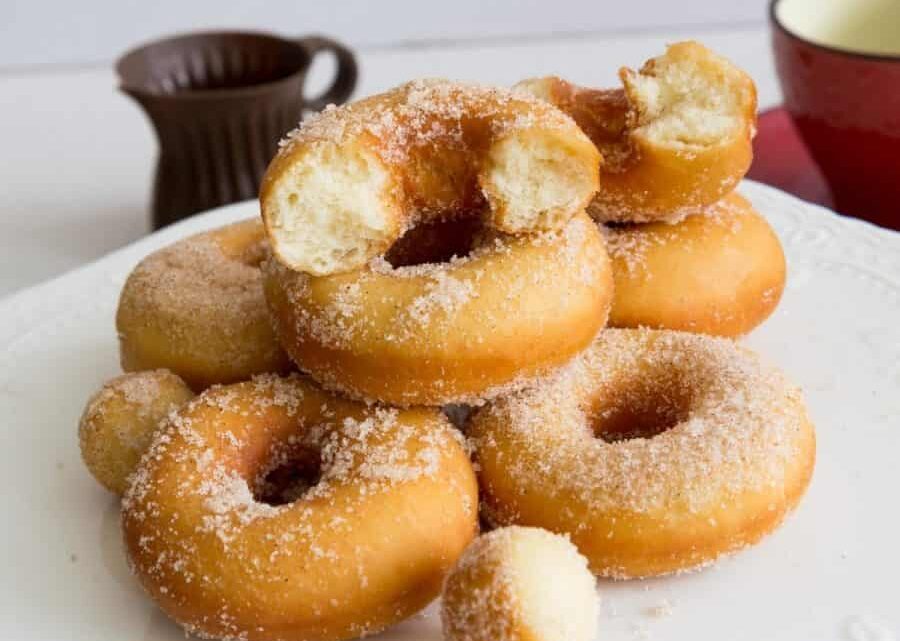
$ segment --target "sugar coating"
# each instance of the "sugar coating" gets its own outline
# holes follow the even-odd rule
[[[580,87],[556,77],[526,80],[516,85],[516,91],[545,99],[572,116],[601,152],[600,188],[588,208],[592,216],[602,221],[643,222],[657,220],[675,221],[699,211],[730,193],[746,172],[752,159],[751,140],[755,132],[756,92],[752,79],[729,61],[694,41],[671,44],[663,55],[649,60],[638,72],[624,67],[620,72],[623,89],[597,89]]]
[[[782,374],[730,340],[680,332],[608,329],[578,358],[539,387],[512,394],[481,409],[470,421],[469,433],[473,441],[485,499],[485,517],[497,524],[515,523],[519,517],[518,499],[498,501],[492,488],[499,481],[523,497],[539,496],[559,514],[615,515],[706,514],[733,503],[749,492],[766,491],[782,497],[789,471],[808,462],[798,456],[811,434],[800,392]],[[618,576],[619,569],[612,567],[594,569],[608,576]],[[589,525],[578,521],[572,534]]]
[[[129,543],[129,560],[154,597],[178,611],[190,603],[201,603],[200,610],[214,609],[216,615],[179,621],[190,631],[201,634],[224,630],[235,638],[255,638],[249,622],[255,618],[256,594],[290,585],[320,596],[303,605],[296,617],[307,620],[337,616],[349,596],[335,593],[331,602],[321,598],[332,585],[351,583],[360,591],[368,590],[372,560],[368,546],[346,550],[346,542],[375,503],[407,486],[423,483],[450,483],[442,492],[456,502],[447,506],[447,526],[464,513],[474,523],[475,505],[454,467],[462,456],[462,437],[436,413],[412,420],[397,409],[365,408],[325,394],[297,375],[284,378],[264,374],[247,383],[226,387],[214,386],[170,416],[145,455],[123,500],[123,521]],[[313,452],[319,468],[318,480],[284,505],[271,505],[256,498],[270,471],[299,452]],[[376,630],[362,614],[352,628],[359,635]],[[275,616],[294,616],[280,611],[277,599],[269,604]],[[369,542],[377,549],[378,539]]]
[[[107,381],[88,401],[79,422],[79,442],[82,458],[91,473],[105,488],[122,495],[128,484],[128,479],[149,444],[159,423],[170,412],[191,398],[193,394],[181,379],[167,370],[160,369],[124,374]]]
[[[530,485],[539,478],[551,493],[574,491],[588,503],[602,509],[616,507],[639,513],[683,505],[695,512],[738,492],[783,483],[786,466],[796,452],[796,439],[806,419],[800,391],[777,370],[760,362],[758,357],[729,340],[681,332],[605,329],[592,347],[537,389],[525,390],[502,399],[480,410],[493,419],[491,426],[509,436],[521,454],[506,467],[510,476]],[[660,412],[672,412],[673,400],[686,395],[686,407],[679,409],[676,423],[657,436],[609,442],[594,437],[592,412],[616,413],[625,405],[654,404]],[[494,440],[490,432],[475,440],[476,450],[492,449]],[[590,406],[594,399],[603,396],[600,409]],[[550,450],[544,449],[550,438],[555,444]],[[570,474],[575,464],[580,474]]]
[[[124,286],[117,315],[117,323],[126,369],[142,369],[155,365],[163,365],[181,375],[194,387],[202,387],[216,381],[207,379],[217,374],[223,377],[222,382],[245,379],[256,373],[284,370],[286,359],[274,336],[264,299],[259,263],[264,257],[268,245],[259,220],[249,220],[183,239],[148,256],[135,267]],[[151,363],[142,361],[145,353],[164,353],[166,362]],[[189,368],[184,365],[189,353],[196,362]]]
[[[275,259],[262,264],[278,333],[292,353],[295,338],[345,354],[367,356],[369,352],[399,354],[427,363],[453,361],[427,384],[435,396],[444,395],[444,402],[475,404],[519,388],[559,367],[561,359],[542,361],[539,355],[517,372],[499,377],[479,364],[489,362],[497,341],[508,341],[509,328],[526,317],[535,319],[524,331],[545,341],[547,353],[562,340],[556,336],[567,317],[573,325],[588,324],[592,329],[586,343],[602,325],[611,292],[611,271],[601,235],[587,215],[579,214],[560,229],[520,237],[488,232],[476,236],[470,253],[441,262],[396,266],[379,256],[357,273],[318,277],[289,269]],[[357,385],[336,365],[324,360],[309,368],[301,353],[294,356],[302,370],[307,368],[318,383],[364,401],[376,396]],[[483,372],[484,384],[470,392],[456,389],[459,368],[467,381]],[[415,380],[411,380],[403,396],[389,399],[396,404],[416,403],[419,392]],[[457,365],[467,359],[474,363],[470,369]]]
[[[89,416],[99,415],[105,413],[108,403],[118,395],[128,404],[133,407],[138,418],[142,419],[147,417],[160,394],[160,376],[165,376],[169,374],[166,370],[159,369],[143,372],[121,375],[109,381],[89,399],[85,409],[85,414]]]
[[[279,143],[280,148],[321,143],[338,144],[363,135],[371,135],[380,141],[379,154],[392,164],[400,165],[406,163],[412,150],[436,146],[472,151],[461,122],[474,116],[483,120],[495,136],[528,130],[536,127],[566,129],[572,126],[572,120],[560,111],[548,108],[542,101],[498,87],[433,78],[414,80],[395,89],[390,93],[392,100],[370,99],[342,106],[330,105],[320,112],[304,120],[298,128],[288,133]]]
[[[624,265],[629,276],[641,275],[645,277],[653,276],[644,272],[646,254],[653,250],[664,246],[669,242],[666,237],[659,234],[651,234],[643,233],[647,227],[643,223],[600,226],[605,236],[610,257]],[[678,225],[688,216],[703,216],[711,226],[702,228],[706,230],[714,228],[726,230],[728,236],[737,234],[741,231],[743,218],[752,214],[752,210],[732,198],[726,198],[712,205],[683,216],[659,221],[665,224]],[[694,243],[703,243],[704,239],[701,235],[688,242],[680,242],[685,251],[691,251]]]
[[[451,216],[477,217],[491,227],[515,234],[558,228],[587,205],[596,188],[599,152],[569,117],[547,103],[503,89],[434,79],[413,81],[379,95],[322,112],[289,134],[265,175],[261,191],[261,211],[276,257],[291,268],[320,276],[353,271],[387,250],[409,229]]]
[[[228,256],[214,237],[208,233],[200,233],[177,242],[147,257],[135,269],[129,279],[128,287],[134,289],[134,299],[141,302],[145,314],[163,314],[171,316],[214,313],[224,318],[235,320],[248,316],[256,317],[265,309],[262,297],[261,280],[257,265],[264,254],[266,242],[258,233],[254,243],[236,256]],[[225,324],[218,330],[230,333],[235,333],[233,324]],[[254,220],[250,225],[261,230],[261,224]]]
[[[721,336],[740,336],[752,330],[772,314],[781,298],[787,275],[787,267],[780,241],[768,222],[739,193],[731,193],[720,201],[676,223],[665,221],[635,224],[611,224],[601,228],[605,233],[615,281],[615,298],[609,321],[612,327],[649,327],[688,331]]]
[[[526,237],[516,237],[499,234],[485,234],[477,237],[471,251],[463,256],[453,256],[449,261],[394,267],[382,255],[373,259],[320,310],[313,311],[306,297],[314,277],[306,273],[293,271],[274,259],[265,260],[262,267],[282,283],[294,308],[298,334],[311,336],[326,346],[338,348],[349,346],[355,334],[368,333],[381,330],[367,313],[364,288],[382,276],[400,280],[419,281],[422,292],[407,304],[398,306],[386,323],[388,330],[383,336],[384,341],[400,344],[418,340],[424,330],[440,324],[447,328],[469,312],[467,303],[479,297],[479,283],[484,274],[483,269],[490,269],[495,258],[512,254],[522,247],[549,247],[548,257],[556,269],[573,268],[578,275],[578,284],[590,283],[599,276],[596,261],[578,261],[591,239],[587,238],[590,224],[584,217],[575,217],[560,230],[540,232]],[[515,313],[515,303],[521,293],[536,286],[547,286],[550,270],[512,273],[504,285],[505,293],[496,304],[504,312]],[[464,274],[460,268],[478,263],[479,269]],[[564,289],[557,294],[563,296],[571,293]]]

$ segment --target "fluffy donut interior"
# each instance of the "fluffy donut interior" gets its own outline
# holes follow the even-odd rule
[[[534,633],[534,638],[544,641],[571,641],[592,639],[596,626],[597,609],[594,580],[587,568],[586,561],[568,541],[561,537],[542,530],[515,528],[517,535],[512,537],[506,561],[516,577],[513,589],[518,597],[520,613],[526,626]]]
[[[664,55],[649,61],[640,72],[623,70],[622,79],[637,119],[634,133],[658,145],[688,151],[729,142],[744,131],[747,115],[755,110],[755,97],[752,83],[741,70],[697,43],[686,42],[671,46]]]
[[[551,130],[522,132],[499,141],[491,147],[481,179],[495,218],[502,221],[499,226],[506,231],[513,233],[561,227],[571,216],[571,212],[585,202],[596,189],[596,176],[585,168],[584,159],[565,137]]]
[[[379,253],[388,247],[398,231],[399,219],[390,197],[392,177],[378,156],[361,146],[349,145],[342,147],[329,144],[313,147],[304,157],[290,166],[264,204],[274,250],[284,262],[296,269],[318,276],[360,268],[373,253]]]

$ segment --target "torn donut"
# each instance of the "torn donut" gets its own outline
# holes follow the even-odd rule
[[[602,153],[599,188],[588,210],[599,221],[631,222],[676,219],[716,202],[732,191],[749,168],[752,158],[752,141],[756,122],[756,88],[750,76],[697,42],[671,44],[662,56],[649,60],[638,72],[624,67],[619,73],[624,89],[601,90],[581,87],[555,77],[527,80],[516,85],[515,89],[544,99],[571,115]]]
[[[445,80],[419,80],[354,103],[330,109],[307,121],[288,136],[264,176],[260,194],[261,212],[275,257],[290,268],[319,276],[356,270],[387,251],[406,231],[417,224],[464,215],[478,215],[493,229],[514,234],[557,229],[585,208],[596,190],[599,155],[593,144],[567,115],[540,100],[503,89],[453,83]]]

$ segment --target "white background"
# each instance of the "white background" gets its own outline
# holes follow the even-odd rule
[[[366,95],[416,77],[431,76],[509,84],[529,76],[557,74],[588,86],[608,86],[617,82],[615,72],[622,65],[636,66],[661,52],[666,42],[696,38],[735,61],[756,79],[762,109],[781,100],[771,55],[765,0],[525,0],[503,3],[490,0],[367,0],[232,2],[225,0],[29,0],[0,0],[0,227],[0,296],[73,269],[141,237],[148,231],[148,207],[156,153],[155,135],[138,107],[120,93],[111,63],[122,51],[145,40],[174,32],[225,27],[266,29],[289,35],[319,32],[341,39],[357,49],[361,71],[356,96]],[[310,78],[311,90],[328,82],[332,68],[329,59],[315,63]]]
[[[258,28],[296,34],[318,31],[334,34],[355,46],[369,48],[394,47],[402,43],[432,43],[439,40],[459,43],[473,40],[561,34],[601,35],[614,33],[664,30],[673,27],[722,27],[763,23],[766,14],[767,0],[508,0],[504,2],[493,0],[270,0],[265,2],[204,0],[12,0],[10,17],[3,2],[3,20],[8,30],[0,40],[0,66],[49,63],[75,63],[107,61],[136,42],[174,31],[218,27]]]

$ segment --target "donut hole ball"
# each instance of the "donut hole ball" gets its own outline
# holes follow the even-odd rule
[[[512,526],[496,530],[480,537],[470,545],[446,579],[442,602],[442,620],[445,639],[450,641],[592,641],[596,635],[598,608],[594,578],[588,568],[587,561],[567,538],[538,528]]]
[[[112,492],[121,495],[125,493],[130,478],[163,418],[192,398],[194,394],[181,378],[169,371],[160,369],[121,375],[109,381],[89,399],[79,423],[79,439],[82,458],[89,471],[99,483]]]

